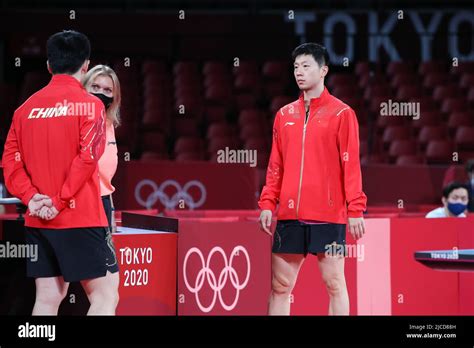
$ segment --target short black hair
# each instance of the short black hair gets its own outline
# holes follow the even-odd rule
[[[90,42],[86,35],[76,31],[70,30],[64,30],[64,31],[56,33],[49,37],[47,41],[47,57],[49,65],[53,74],[74,74],[80,69],[82,65],[90,56]]]
[[[329,55],[326,48],[320,44],[314,43],[304,43],[295,48],[292,53],[293,63],[297,57],[301,55],[312,55],[314,59],[318,64],[321,68],[324,65],[328,65],[330,60],[329,59]]]
[[[455,182],[455,181],[450,183],[443,188],[443,197],[448,198],[451,192],[457,189],[462,188],[466,189],[469,193],[467,186],[459,182]]]
[[[474,171],[474,159],[471,159],[467,161],[466,166],[466,171],[469,173],[473,171]]]

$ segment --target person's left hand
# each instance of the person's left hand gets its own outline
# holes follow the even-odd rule
[[[57,209],[53,206],[51,207],[43,206],[39,212],[38,216],[42,219],[47,220],[51,220],[55,218],[59,213]]]
[[[348,220],[349,228],[352,235],[355,240],[359,239],[364,235],[365,231],[365,224],[364,219],[363,217],[357,218],[353,218],[349,217]]]

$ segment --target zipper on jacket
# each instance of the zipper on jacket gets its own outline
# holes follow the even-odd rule
[[[304,125],[303,129],[302,146],[302,153],[300,171],[300,176],[297,200],[296,215],[298,219],[299,206],[300,202],[300,197],[302,182],[303,171],[304,163],[304,152],[305,138],[307,122],[309,121],[310,113],[310,106],[308,106],[308,110],[306,112]]]

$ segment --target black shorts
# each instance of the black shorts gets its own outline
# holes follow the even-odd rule
[[[50,229],[26,227],[26,240],[27,244],[37,245],[37,260],[27,259],[27,276],[35,278],[51,277],[62,276],[66,282],[73,282],[88,279],[93,279],[105,276],[108,270],[112,273],[118,272],[119,268],[114,245],[108,228],[104,227],[79,228],[63,229]]]
[[[272,252],[277,253],[303,254],[305,256],[309,253],[316,255],[317,254],[326,253],[334,256],[339,255],[347,256],[346,243],[346,224],[337,224],[333,223],[319,224],[308,224],[295,220],[279,220],[274,233]]]

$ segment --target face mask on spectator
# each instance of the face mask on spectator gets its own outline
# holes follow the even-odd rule
[[[109,97],[101,93],[92,93],[92,94],[100,99],[103,103],[106,109],[108,109],[112,103],[113,101],[113,97]]]
[[[448,206],[447,207],[449,211],[453,214],[457,216],[464,212],[466,210],[467,206],[466,204],[458,203],[452,203],[448,202]]]

